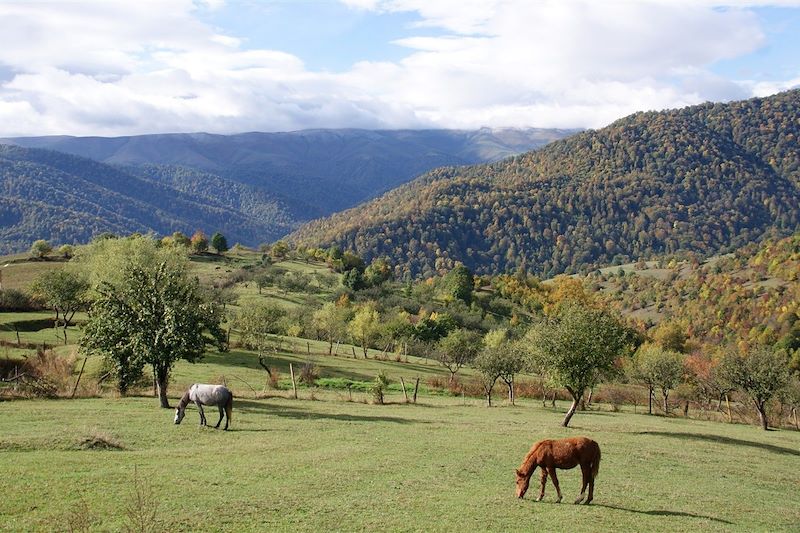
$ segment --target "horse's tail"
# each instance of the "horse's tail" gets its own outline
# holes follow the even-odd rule
[[[593,462],[592,467],[592,479],[596,478],[599,472],[599,469],[601,457],[601,453],[599,445],[595,443],[596,449],[596,456]]]
[[[225,405],[226,414],[227,418],[227,423],[230,423],[232,418],[233,395],[230,391],[229,395]]]

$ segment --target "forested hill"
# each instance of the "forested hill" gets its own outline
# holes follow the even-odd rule
[[[685,251],[708,255],[728,251],[773,233],[786,234],[795,230],[800,220],[800,89],[769,97],[725,104],[705,104],[677,110],[634,114],[598,131],[586,131],[526,154],[494,164],[439,168],[367,204],[304,226],[290,238],[307,246],[339,245],[369,259],[386,255],[396,266],[396,274],[426,275],[460,261],[479,273],[497,273],[522,267],[541,276],[590,270],[600,265],[625,263],[642,258]]]
[[[150,179],[92,160],[52,151],[0,145],[0,254],[28,249],[34,240],[43,238],[53,243],[87,242],[94,235],[104,232],[124,234],[136,231],[169,234],[175,231],[190,233],[197,229],[223,232],[231,242],[257,243],[277,237],[291,228],[288,216],[281,209],[279,203],[262,192],[212,176],[187,176],[185,170],[162,168],[146,172]]]
[[[59,136],[0,139],[0,143],[5,142],[25,147],[55,150],[111,164],[129,166],[167,166],[170,174],[179,173],[184,181],[199,172],[256,189],[271,197],[277,197],[295,221],[303,222],[354,206],[407,182],[423,173],[440,166],[470,164],[497,160],[524,152],[575,132],[576,130],[539,129],[483,129],[477,130],[393,130],[379,131],[354,129],[310,130],[291,132],[220,135],[201,133],[144,135],[112,138]],[[260,239],[252,244],[268,240],[272,232]]]

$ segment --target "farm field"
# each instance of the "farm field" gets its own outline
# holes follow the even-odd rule
[[[340,393],[319,393],[316,401],[300,398],[236,399],[231,432],[197,427],[198,413],[191,407],[182,426],[172,424],[172,411],[159,409],[152,398],[11,401],[0,404],[0,460],[4,474],[1,479],[0,529],[7,531],[62,531],[83,507],[95,531],[118,531],[128,523],[126,508],[132,504],[136,478],[144,495],[143,505],[154,510],[157,529],[175,531],[360,530],[455,531],[559,530],[580,531],[796,531],[800,510],[792,496],[800,486],[800,433],[789,431],[762,432],[753,427],[601,411],[578,412],[571,430],[559,427],[563,405],[554,411],[524,400],[516,407],[485,408],[479,400],[425,397],[419,405],[402,405],[400,393],[389,394],[390,406],[345,401]],[[593,505],[554,504],[555,492],[549,483],[544,503],[534,503],[530,493],[521,501],[514,498],[514,471],[534,440],[586,434],[601,443],[603,456]],[[579,492],[579,470],[559,471],[565,503]],[[116,442],[122,450],[83,449],[79,443],[93,434]]]

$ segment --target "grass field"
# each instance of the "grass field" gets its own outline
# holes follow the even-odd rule
[[[237,400],[231,432],[197,427],[198,414],[192,409],[181,426],[172,425],[172,411],[158,409],[153,398],[0,402],[0,462],[4,474],[0,479],[0,529],[6,531],[65,530],[69,515],[85,503],[95,531],[118,531],[126,524],[125,507],[132,502],[134,471],[155,505],[159,531],[377,530],[436,531],[797,531],[800,514],[796,499],[800,485],[800,434],[789,431],[762,432],[752,427],[605,412],[577,413],[572,430],[559,427],[561,413],[528,404],[515,407],[484,408],[479,401],[426,397],[420,405],[397,404],[381,406],[342,401],[338,393],[323,393],[319,401],[285,399]],[[600,442],[603,456],[593,505],[555,504],[551,485],[543,503],[515,499],[513,471],[535,439],[584,434]],[[98,432],[118,441],[124,450],[80,450],[81,439]],[[579,491],[579,471],[559,471],[566,502]]]

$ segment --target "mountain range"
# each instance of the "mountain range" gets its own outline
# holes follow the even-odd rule
[[[0,139],[0,252],[25,250],[33,239],[44,238],[54,242],[82,242],[103,231],[119,233],[152,231],[161,234],[199,229],[223,232],[230,241],[250,245],[272,241],[297,228],[303,222],[359,204],[436,167],[497,160],[544,145],[576,131],[572,130],[537,129],[485,129],[475,130],[413,130],[379,131],[350,129],[228,135],[198,134],[165,134],[110,138],[57,136]]]
[[[625,263],[645,258],[690,252],[705,256],[726,252],[769,235],[785,235],[797,230],[800,218],[800,89],[767,97],[729,103],[711,103],[669,111],[636,113],[599,130],[585,131],[524,154],[495,163],[437,168],[373,201],[306,225],[289,237],[303,246],[337,246],[353,250],[367,260],[383,256],[390,259],[398,276],[424,276],[451,268],[459,261],[480,274],[524,270],[545,277],[563,273],[586,272],[603,265]]]

